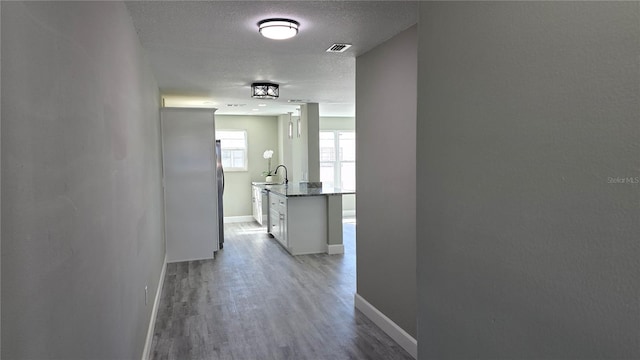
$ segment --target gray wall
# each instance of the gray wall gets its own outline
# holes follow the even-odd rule
[[[294,164],[294,157],[292,149],[293,147],[293,139],[288,139],[288,133],[289,115],[278,115],[278,143],[279,147],[278,152],[278,158],[280,159],[280,163],[286,166],[288,170],[288,177],[291,183],[293,182]],[[296,124],[300,117],[291,116],[292,124]],[[281,175],[279,172],[280,179],[282,179]],[[293,130],[295,134],[295,126]]]
[[[421,359],[575,359],[640,359],[640,309],[639,305],[640,251],[639,116],[640,82],[640,3],[601,2],[520,2],[474,3],[421,3],[419,35],[418,180],[418,205],[419,353]],[[609,183],[616,177],[629,178],[628,183]]]
[[[0,268],[1,270],[1,248],[2,250],[1,241],[1,224],[2,220],[1,213],[0,209]],[[1,100],[0,103],[0,150],[1,148],[1,120],[2,116],[1,107]],[[2,277],[0,269],[0,310],[2,308],[1,303],[2,296],[1,295],[1,281]],[[0,315],[0,348],[2,350],[2,345],[1,338],[2,340],[1,329],[1,313]],[[0,48],[0,69],[2,69],[2,56],[1,45]],[[0,6],[0,20],[1,18],[2,10],[2,6]],[[2,177],[0,173],[0,189],[1,189],[1,181]],[[0,73],[0,84],[2,84],[1,77],[1,70]],[[0,27],[0,40],[1,38],[1,25]],[[0,359],[1,357],[1,350],[0,351]],[[1,157],[1,150],[0,152],[0,159]],[[0,165],[0,172],[2,167]],[[0,91],[1,94],[1,88]],[[0,200],[1,196],[0,194]],[[1,205],[1,200],[0,201]]]
[[[103,2],[98,3],[2,2],[2,275],[2,358],[9,359],[132,359],[141,357],[155,293],[165,254],[160,176],[159,95],[156,83],[145,60],[129,15],[123,3]],[[149,304],[145,306],[145,285],[149,292]]]
[[[308,172],[307,179],[312,182],[320,182],[319,145],[319,103],[308,103],[301,106],[301,120],[302,132],[301,137],[307,148],[306,157],[306,168]],[[301,179],[304,180],[304,174]]]
[[[416,126],[417,30],[414,26],[356,59],[356,82],[357,184],[357,293],[411,335],[416,337],[416,225],[415,221],[416,207],[415,195],[416,183],[416,172],[415,159],[416,151],[415,132]]]
[[[248,171],[241,171],[237,172],[225,171],[225,191],[223,199],[224,217],[241,216],[248,216],[252,215],[251,186],[252,181],[262,182],[266,179],[261,173],[267,170],[268,162],[263,157],[264,151],[270,149],[274,151],[271,166],[271,171],[280,163],[278,157],[278,118],[274,116],[246,116],[216,115],[216,130],[246,130],[248,146]]]

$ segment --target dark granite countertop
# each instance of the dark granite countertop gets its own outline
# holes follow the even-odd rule
[[[325,196],[332,195],[355,194],[355,191],[351,190],[345,190],[338,188],[325,185],[322,187],[313,187],[301,186],[297,184],[282,185],[284,184],[268,185],[255,182],[252,184],[263,188],[278,195],[289,197],[312,196]]]

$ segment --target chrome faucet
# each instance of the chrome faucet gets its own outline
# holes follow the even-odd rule
[[[274,174],[277,174],[278,169],[281,167],[283,167],[285,171],[285,184],[288,184],[288,171],[286,167],[287,166],[280,164],[282,165],[278,165],[275,169]]]

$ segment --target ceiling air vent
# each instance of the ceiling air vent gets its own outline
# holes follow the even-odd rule
[[[353,45],[349,44],[341,43],[338,43],[334,44],[327,49],[326,52],[335,53],[341,53],[345,51]]]

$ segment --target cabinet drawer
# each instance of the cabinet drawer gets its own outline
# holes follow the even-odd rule
[[[270,208],[271,210],[275,210],[279,212],[286,213],[287,207],[287,202],[286,198],[283,197],[270,194],[269,200],[270,204]]]
[[[273,209],[271,209],[269,214],[270,220],[271,229],[269,230],[272,230],[278,226],[279,224],[279,212]]]

